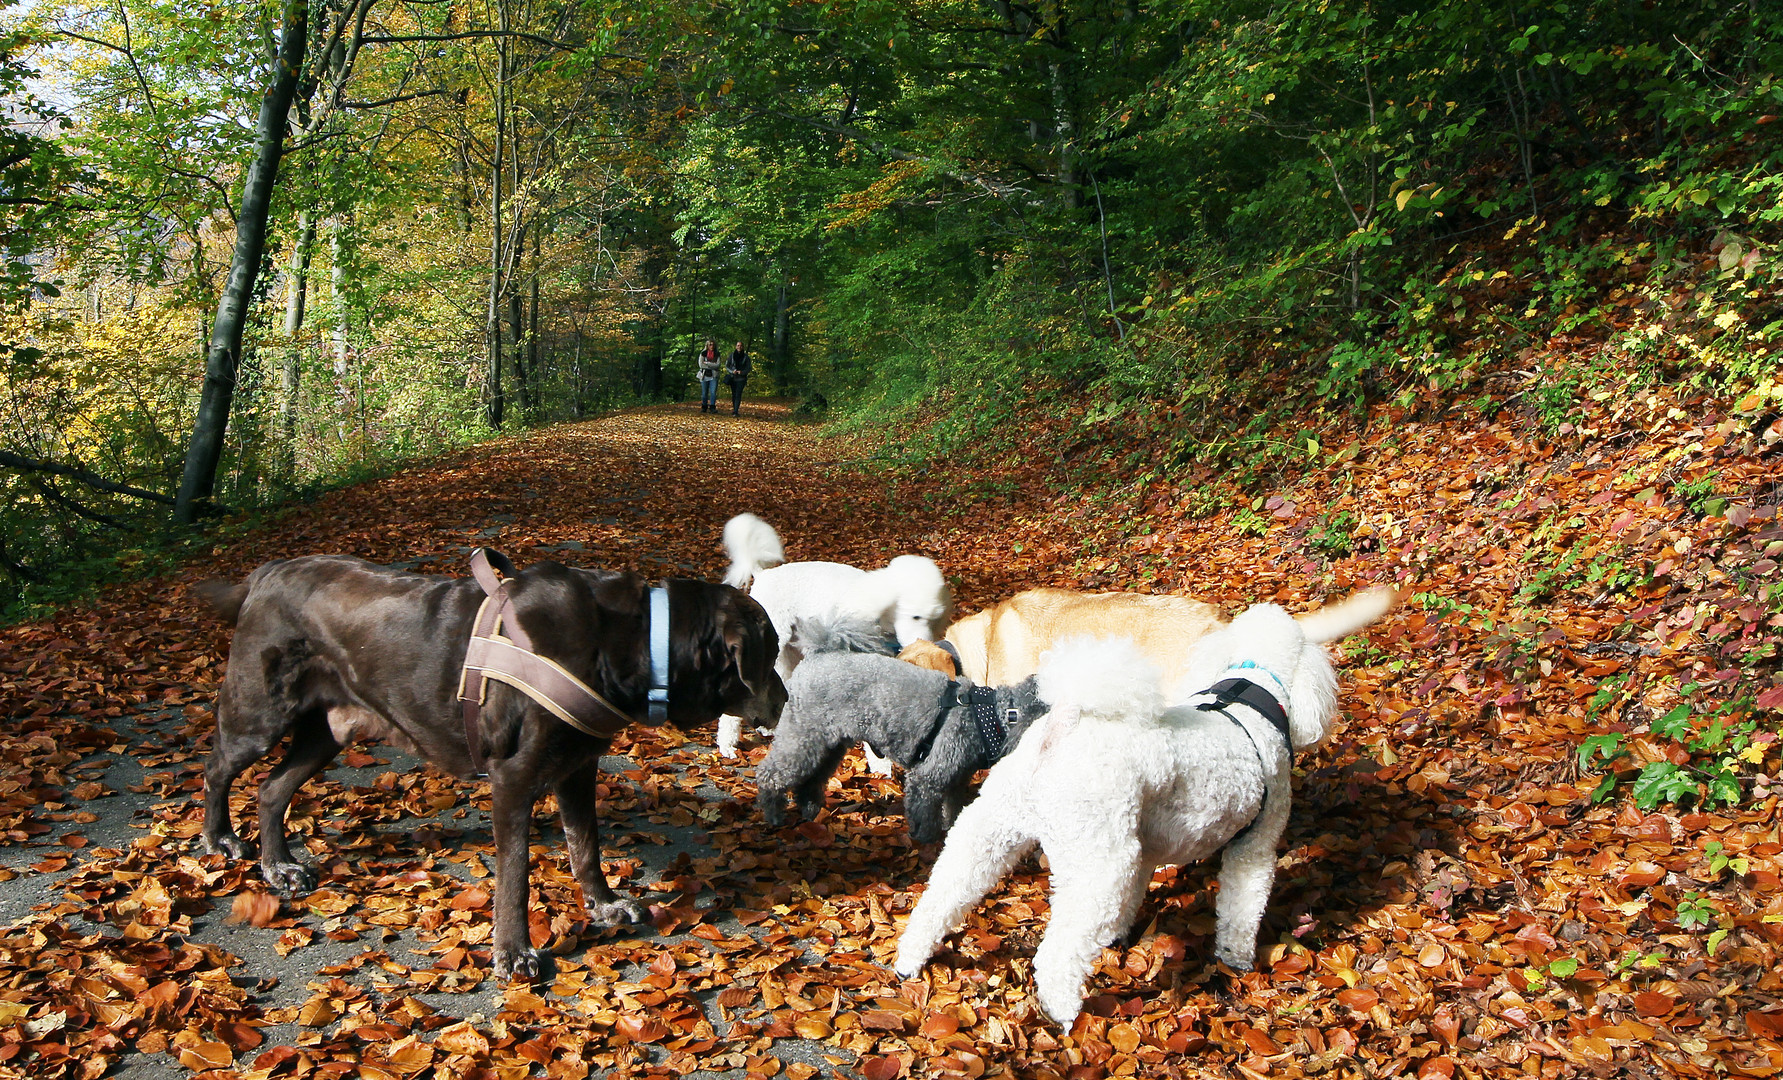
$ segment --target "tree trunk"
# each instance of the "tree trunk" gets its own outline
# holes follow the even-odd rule
[[[335,319],[332,334],[333,369],[336,385],[336,395],[341,407],[336,432],[344,443],[354,407],[354,394],[349,377],[351,370],[351,356],[349,310],[347,294],[346,222],[338,216],[331,224],[330,237],[331,256],[330,279],[330,292],[335,311]]]
[[[1083,200],[1078,171],[1074,108],[1068,74],[1063,62],[1055,61],[1047,65],[1054,114],[1053,123],[1058,165],[1057,181],[1068,209],[1077,210],[1083,206]]]
[[[530,301],[526,339],[527,362],[534,384],[534,393],[542,405],[543,381],[539,365],[540,346],[539,333],[540,285],[539,267],[541,242],[539,223],[536,217],[532,229],[532,262],[530,278]]]
[[[524,319],[524,300],[518,288],[512,288],[509,293],[508,302],[512,347],[512,368],[515,374],[518,401],[522,414],[522,423],[533,405],[533,396],[528,366],[526,362],[526,337]]]
[[[299,407],[301,346],[298,339],[306,313],[309,264],[316,231],[314,219],[307,209],[300,213],[298,230],[288,266],[286,307],[284,323],[285,349],[280,368],[279,443],[277,458],[283,479],[289,481],[296,473],[297,416]]]
[[[503,350],[500,307],[504,281],[502,196],[506,125],[506,86],[508,75],[507,39],[503,36],[496,41],[497,63],[494,82],[494,136],[491,167],[491,272],[486,323],[488,365],[485,387],[486,418],[492,428],[499,429],[503,421],[504,404],[501,374]],[[506,0],[498,0],[499,24],[504,36],[508,28]]]
[[[207,348],[204,385],[176,499],[175,522],[187,525],[194,523],[203,504],[212,498],[234,391],[244,329],[264,248],[271,199],[281,157],[287,119],[308,45],[308,0],[286,0],[281,41],[257,119],[255,157],[245,181],[229,278],[219,300]]]
[[[788,284],[784,276],[779,283],[773,326],[771,348],[776,368],[776,382],[783,382],[789,353],[789,297]]]

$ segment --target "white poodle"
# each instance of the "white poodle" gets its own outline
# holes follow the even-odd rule
[[[1069,1031],[1081,1008],[1083,984],[1101,951],[1131,926],[1157,865],[1194,863],[1224,849],[1217,893],[1215,956],[1235,969],[1250,970],[1275,868],[1275,848],[1288,820],[1292,753],[1326,739],[1336,708],[1336,677],[1322,644],[1361,630],[1391,608],[1398,594],[1377,588],[1297,621],[1278,605],[1257,605],[1192,646],[1189,684],[1208,688],[1175,707],[1164,708],[1158,671],[1129,640],[1073,639],[1048,654],[1039,673],[1039,694],[1054,707],[988,775],[978,798],[961,812],[900,939],[895,969],[904,979],[916,976],[950,929],[1037,843],[1046,854],[1052,875],[1051,920],[1034,960],[1037,996],[1047,1014]]]
[[[885,567],[871,572],[836,562],[785,562],[781,539],[772,526],[753,514],[743,512],[728,520],[722,535],[731,564],[723,582],[744,589],[766,610],[783,644],[775,668],[784,681],[803,658],[792,633],[796,620],[807,619],[820,623],[863,622],[874,624],[900,648],[920,639],[939,640],[946,630],[952,611],[951,593],[935,561],[914,555],[897,556]],[[722,756],[735,757],[742,719],[727,715],[720,717],[717,745]],[[877,771],[889,772],[889,764],[880,764]]]

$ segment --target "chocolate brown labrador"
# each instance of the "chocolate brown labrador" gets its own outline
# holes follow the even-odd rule
[[[260,864],[267,882],[290,894],[314,889],[316,872],[291,856],[284,817],[296,788],[325,769],[346,743],[362,739],[385,739],[462,778],[475,775],[458,692],[472,624],[485,593],[473,580],[400,572],[347,556],[321,555],[269,562],[239,584],[208,582],[198,590],[236,630],[217,704],[213,751],[206,765],[204,843],[208,850],[244,859],[251,849],[233,829],[227,801],[233,779],[290,734],[288,750],[259,787]],[[573,728],[518,690],[492,682],[483,701],[479,735],[491,787],[497,866],[492,965],[497,976],[537,977],[541,958],[528,942],[528,840],[532,806],[547,789],[557,796],[573,872],[582,887],[589,920],[602,927],[644,920],[645,906],[610,889],[600,864],[596,799],[598,761],[611,742]],[[549,657],[631,717],[644,717],[651,680],[648,633],[649,585],[640,576],[542,562],[512,577],[512,612],[540,655]],[[735,588],[688,579],[670,579],[669,722],[685,729],[730,713],[770,727],[777,721],[787,694],[773,667],[778,638],[763,608]]]

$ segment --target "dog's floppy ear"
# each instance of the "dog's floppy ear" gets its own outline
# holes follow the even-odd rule
[[[721,634],[727,662],[726,678],[739,682],[747,699],[768,702],[776,717],[786,698],[786,690],[773,666],[781,648],[778,636],[765,610],[750,597],[732,590],[733,603],[726,605],[721,621]]]
[[[928,640],[917,640],[898,652],[897,659],[910,663],[918,667],[937,671],[952,677],[957,676],[961,674],[951,654]]]
[[[482,550],[485,555],[490,566],[504,578],[513,578],[519,576],[519,571],[509,557],[493,548],[483,547]]]

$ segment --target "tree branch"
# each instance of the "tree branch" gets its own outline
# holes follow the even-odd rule
[[[171,496],[111,481],[87,470],[52,462],[42,461],[0,449],[0,466],[14,469],[23,472],[36,472],[68,477],[95,489],[128,496],[171,506],[175,500]]]
[[[435,89],[391,96],[379,100],[367,102],[341,101],[339,107],[345,109],[371,109],[404,102],[429,96],[442,96],[451,92],[445,89]]]
[[[566,51],[574,51],[582,46],[514,30],[474,30],[450,34],[430,35],[368,35],[362,39],[365,44],[387,44],[417,42],[433,42],[485,38],[509,38],[528,41],[550,48]]]
[[[27,482],[43,497],[53,503],[63,507],[78,515],[121,531],[129,531],[130,526],[121,520],[91,509],[57,491],[47,482],[34,476],[29,478]]]
[[[1000,198],[1029,193],[1027,188],[987,177],[960,169],[931,157],[912,153],[884,144],[852,126],[835,124],[819,119],[775,111],[774,114],[858,142],[877,153],[893,160],[918,162],[935,168],[943,174],[959,182],[982,189],[989,195]]]

